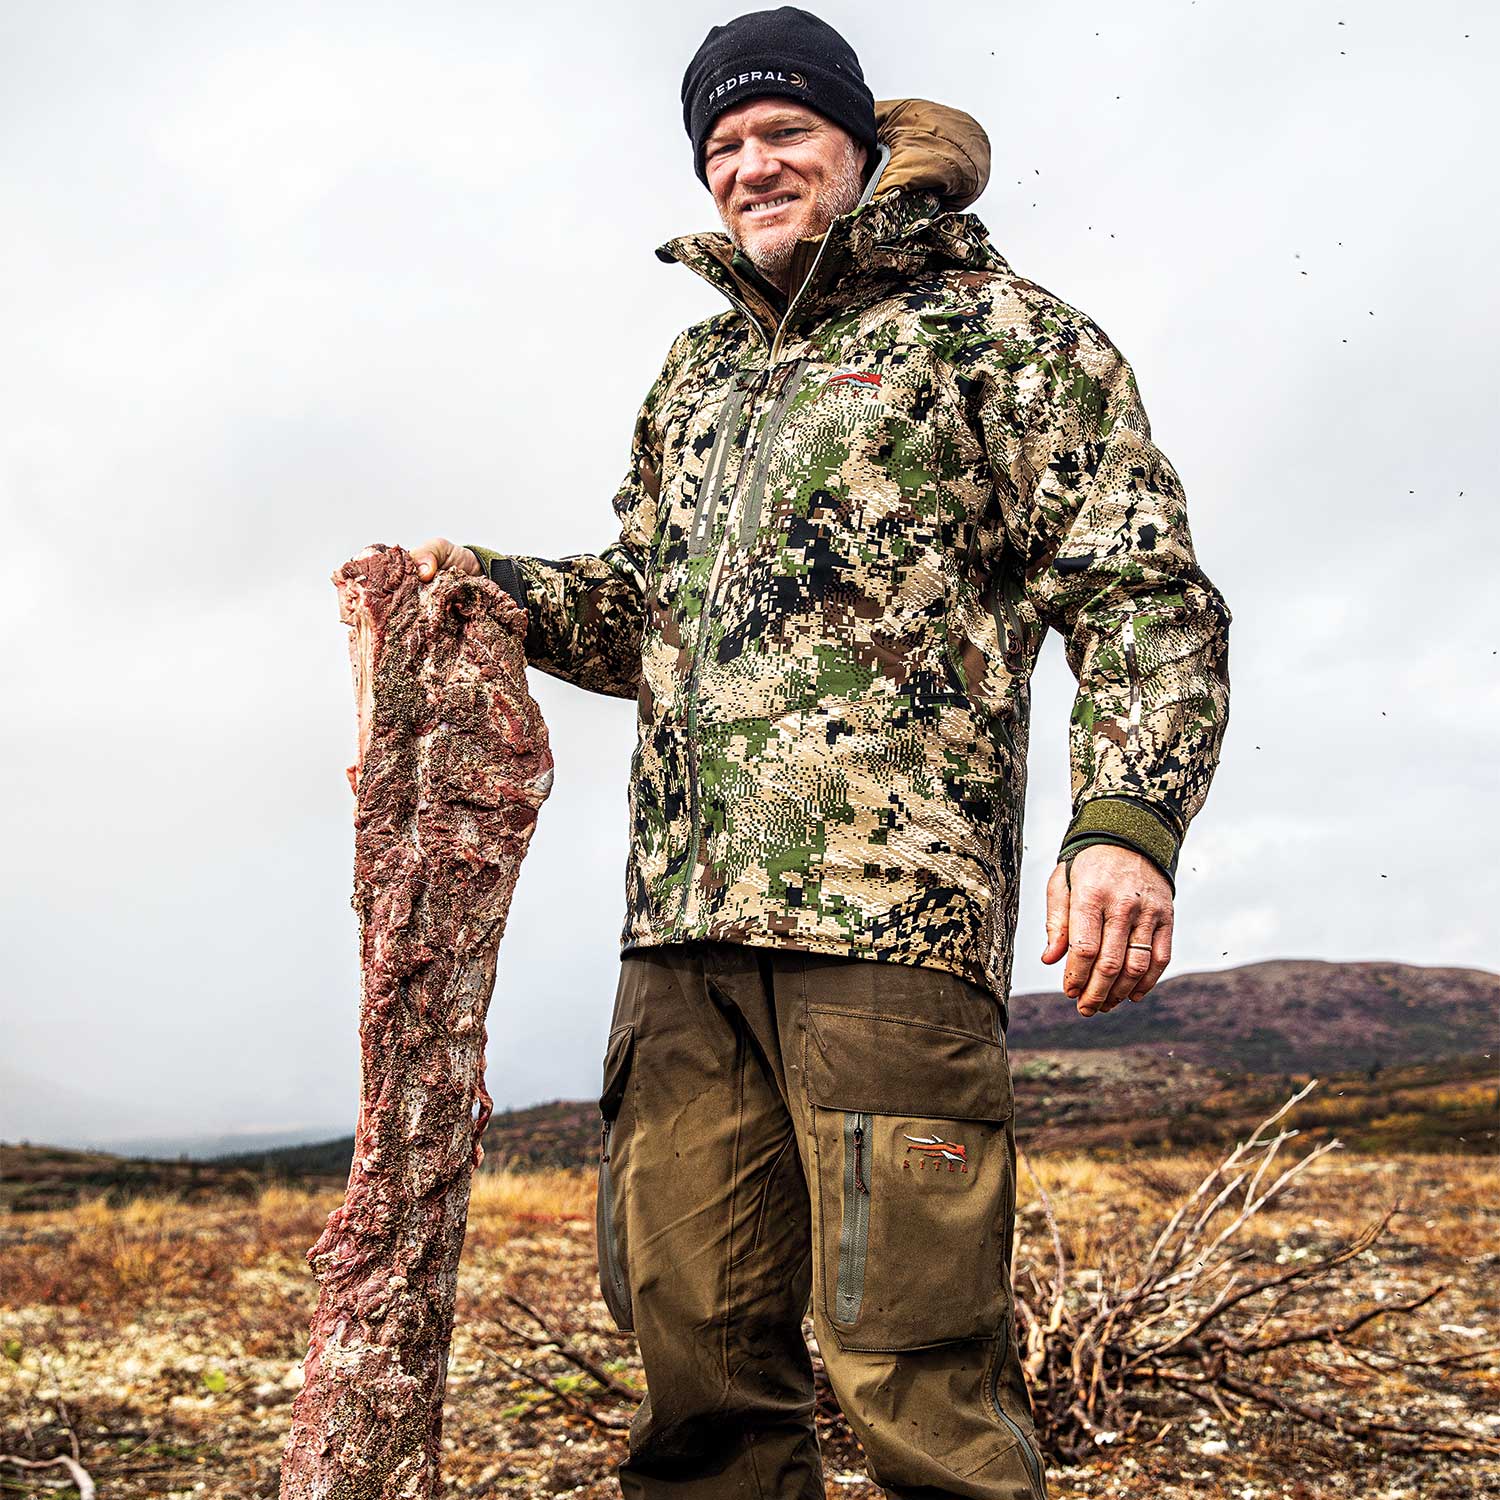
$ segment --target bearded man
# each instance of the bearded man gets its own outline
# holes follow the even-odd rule
[[[1007,1006],[1017,909],[1031,671],[1048,627],[1058,631],[1079,686],[1070,737],[1074,809],[1048,889],[1046,962],[1066,961],[1063,986],[1085,1018],[1147,995],[1170,961],[1175,867],[1185,828],[1206,797],[1227,718],[1227,608],[1194,559],[1180,480],[1153,442],[1130,367],[1094,322],[1011,269],[967,207],[985,186],[990,145],[975,120],[922,99],[875,103],[845,39],[808,12],[783,6],[713,28],[686,70],[682,117],[726,232],[673,239],[656,253],[703,276],[731,305],[678,335],[639,413],[627,475],[613,501],[619,537],[597,554],[550,560],[428,542],[418,565],[485,571],[527,608],[529,662],[586,690],[638,699],[623,956],[604,1073],[598,1225],[601,1290],[618,1326],[637,1333],[649,1392],[634,1420],[620,1484],[628,1497],[822,1497],[812,1370],[801,1322],[810,1300],[820,1356],[877,1481],[894,1497],[1045,1497],[1046,1489],[1016,1337],[1010,1272],[1016,1185]]]

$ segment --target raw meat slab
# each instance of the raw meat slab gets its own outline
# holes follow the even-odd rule
[[[362,1083],[354,1158],[345,1198],[308,1256],[322,1287],[281,1472],[281,1500],[425,1500],[437,1490],[443,1395],[470,1185],[492,1104],[484,1085],[485,1020],[515,880],[554,772],[546,728],[526,685],[523,610],[491,580],[445,572],[423,585],[409,556],[400,548],[375,546],[333,575],[350,638],[359,719],[358,761],[348,774],[357,796],[354,903],[360,925]]]

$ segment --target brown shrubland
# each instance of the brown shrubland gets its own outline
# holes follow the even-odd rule
[[[1491,1159],[1421,1155],[1370,1159],[1335,1150],[1317,1157],[1245,1221],[1233,1241],[1245,1258],[1200,1292],[1223,1287],[1230,1275],[1275,1276],[1333,1255],[1391,1214],[1381,1233],[1351,1255],[1306,1307],[1315,1321],[1432,1298],[1405,1315],[1386,1313],[1337,1341],[1274,1349],[1256,1357],[1248,1376],[1297,1406],[1328,1408],[1343,1426],[1322,1426],[1227,1388],[1146,1380],[1126,1382],[1114,1416],[1069,1417],[1068,1384],[1080,1328],[1138,1278],[1165,1223],[1225,1157],[1221,1150],[1106,1159],[1088,1153],[1028,1155],[1018,1183],[1017,1283],[1024,1332],[1049,1317],[1060,1248],[1068,1277],[1051,1359],[1032,1366],[1039,1421],[1050,1454],[1053,1498],[1098,1495],[1172,1500],[1260,1493],[1310,1500],[1333,1495],[1450,1497],[1500,1489],[1500,1463],[1490,1457],[1500,1383],[1496,1174]],[[268,1185],[257,1198],[189,1203],[159,1198],[0,1218],[0,1451],[35,1462],[70,1453],[76,1436],[83,1465],[111,1500],[187,1494],[270,1498],[316,1290],[303,1258],[340,1196],[337,1191]],[[449,1378],[444,1463],[448,1492],[468,1496],[608,1495],[641,1376],[632,1340],[614,1330],[598,1296],[592,1245],[593,1173],[560,1169],[521,1174],[489,1160],[474,1181]],[[819,1417],[831,1495],[873,1498],[856,1445],[826,1396]],[[1466,1433],[1474,1453],[1393,1452],[1360,1426],[1393,1411],[1407,1425]],[[0,1467],[0,1494],[57,1493],[67,1474]]]

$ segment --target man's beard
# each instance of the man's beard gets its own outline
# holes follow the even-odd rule
[[[814,203],[811,218],[806,225],[790,225],[774,238],[760,237],[754,249],[749,248],[733,230],[728,231],[733,242],[752,262],[763,276],[778,284],[790,264],[800,239],[817,237],[825,232],[834,219],[854,208],[862,195],[864,185],[862,169],[859,163],[859,145],[850,140],[842,163],[828,184],[827,192]]]

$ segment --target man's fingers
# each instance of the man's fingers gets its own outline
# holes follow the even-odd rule
[[[1157,925],[1152,936],[1152,949],[1151,960],[1145,974],[1129,997],[1133,1000],[1139,1000],[1155,986],[1170,963],[1172,951],[1173,915],[1169,911]]]
[[[422,581],[430,581],[441,569],[449,569],[471,577],[484,571],[476,555],[468,548],[456,545],[447,539],[439,537],[428,540],[412,550],[410,554]]]
[[[424,542],[412,550],[410,555],[417,568],[419,577],[425,581],[432,579],[440,569],[446,565],[454,548],[452,543],[445,538],[437,537]]]
[[[1063,976],[1063,990],[1072,998],[1079,999],[1090,979],[1099,953],[1103,929],[1103,900],[1101,892],[1087,888],[1070,892],[1067,921],[1068,957]]]
[[[1061,958],[1068,948],[1068,910],[1069,896],[1067,867],[1060,862],[1051,873],[1046,894],[1046,945],[1040,960],[1050,965]]]
[[[1136,914],[1134,904],[1113,906],[1104,924],[1098,954],[1094,962],[1091,976],[1078,1001],[1078,1011],[1086,1016],[1113,1008],[1120,1001],[1111,997],[1116,981],[1124,969],[1127,945]]]
[[[1156,983],[1170,959],[1173,904],[1171,889],[1166,877],[1139,852],[1110,845],[1089,845],[1072,859],[1068,916],[1068,956],[1063,987],[1083,1017],[1109,1011],[1128,998],[1140,998]],[[1151,946],[1130,948],[1131,942]]]
[[[1122,969],[1111,989],[1111,998],[1115,1003],[1134,998],[1153,961],[1153,934],[1160,918],[1153,906],[1143,904],[1130,931]]]

